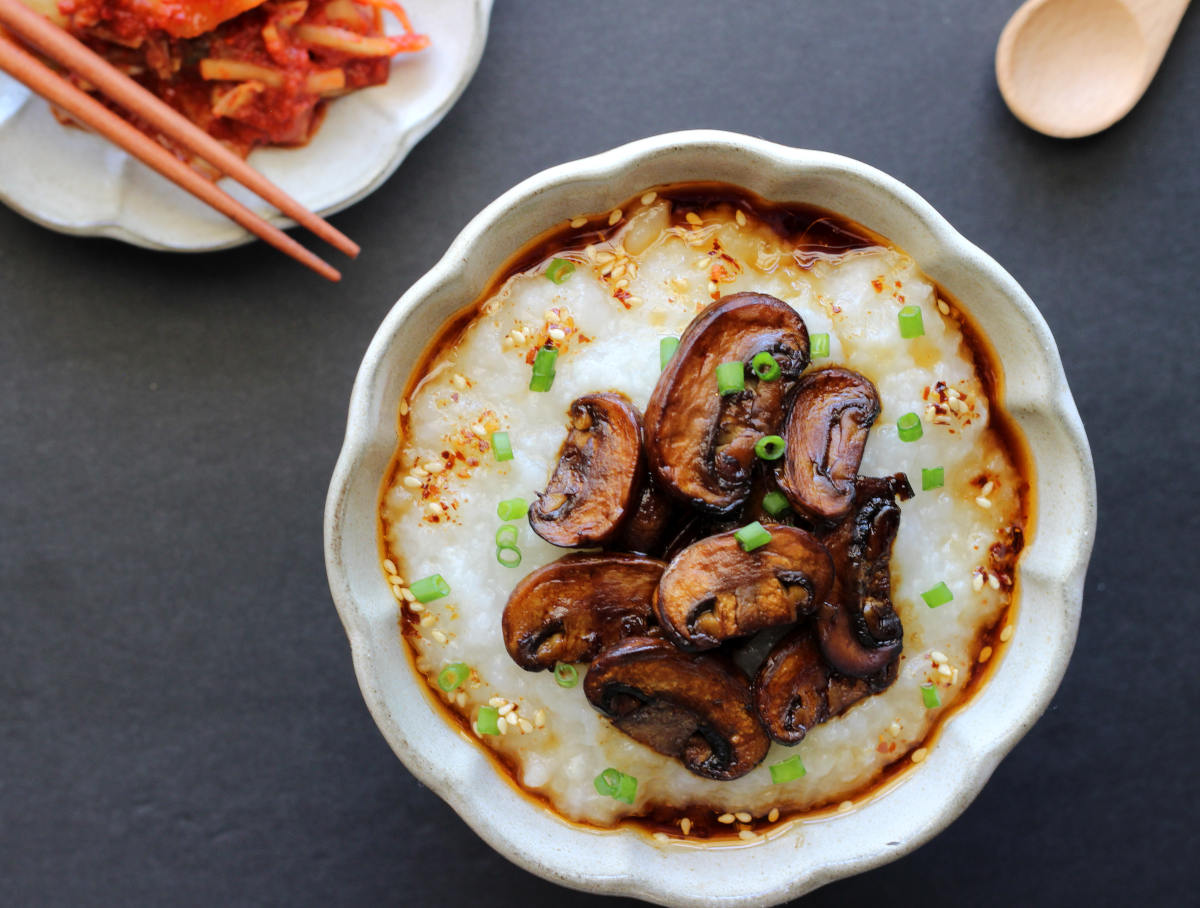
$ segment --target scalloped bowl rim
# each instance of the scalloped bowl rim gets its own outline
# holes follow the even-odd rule
[[[996,766],[1046,709],[1064,674],[1077,634],[1084,576],[1096,527],[1096,487],[1090,451],[1049,327],[1017,282],[906,185],[859,161],[824,152],[796,149],[732,133],[698,130],[650,137],[533,175],[491,203],[464,228],[439,262],[407,291],[387,314],[366,353],[352,391],[346,437],[332,479],[325,511],[325,552],[331,591],[350,642],[355,671],[368,707],[389,744],[415,776],[445,800],[491,846],[524,869],[569,887],[675,905],[769,905],[796,897],[825,883],[881,865],[911,851],[949,825],[980,792]],[[879,207],[876,218],[811,199],[869,225],[912,254],[922,269],[961,300],[987,299],[988,317],[964,302],[1006,362],[1005,405],[1027,437],[1036,464],[1036,530],[1022,558],[1016,632],[988,682],[944,724],[926,759],[849,812],[796,821],[751,845],[662,844],[634,829],[598,830],[566,822],[499,779],[488,756],[435,712],[405,658],[398,678],[395,651],[385,656],[386,637],[373,639],[364,604],[382,596],[395,609],[380,568],[348,565],[349,541],[364,545],[367,522],[374,534],[375,513],[353,515],[350,499],[376,500],[383,476],[380,459],[394,450],[398,392],[384,392],[387,381],[402,388],[413,361],[397,352],[407,331],[423,337],[478,292],[513,250],[512,236],[525,240],[577,213],[605,211],[646,187],[671,181],[653,177],[696,168],[701,160],[709,179],[737,183],[772,199],[762,185],[810,181]],[[1011,347],[1001,347],[988,324],[1012,334]],[[541,227],[514,232],[505,226],[523,218]],[[384,694],[389,685],[399,685],[404,698]]]

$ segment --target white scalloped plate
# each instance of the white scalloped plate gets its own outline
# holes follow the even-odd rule
[[[414,775],[445,799],[497,851],[531,872],[571,887],[684,906],[753,906],[774,904],[902,856],[944,829],[976,797],[1000,760],[1045,710],[1064,673],[1074,644],[1080,614],[1083,580],[1095,530],[1097,492],[1089,447],[1049,329],[1030,299],[1000,266],[961,236],[925,201],[902,183],[857,161],[825,153],[793,149],[730,133],[699,131],[663,135],[544,171],[507,192],[468,224],[439,263],[404,294],[384,320],[365,356],[352,393],[346,439],[332,479],[325,514],[326,563],[333,597],[349,637],[354,665],[366,702],[386,739]],[[477,744],[450,726],[435,710],[410,664],[397,627],[396,605],[378,563],[376,510],[379,489],[396,442],[396,415],[403,388],[428,338],[467,300],[473,299],[521,241],[578,214],[604,211],[647,187],[686,180],[718,180],[742,186],[771,200],[809,202],[841,213],[886,235],[971,311],[1005,363],[1005,406],[1025,433],[1035,464],[1035,530],[1019,565],[1021,595],[1015,633],[987,685],[945,723],[926,760],[851,812],[791,824],[751,845],[660,844],[636,830],[597,831],[567,823],[523,796],[497,774]]]
[[[46,102],[0,72],[0,201],[44,226],[64,233],[104,236],[159,250],[204,252],[252,241],[253,236],[95,134],[61,126],[53,117]],[[359,91],[330,104],[324,124],[308,145],[297,149],[261,149],[251,154],[250,164],[310,209],[327,216],[367,196],[392,174],[413,147],[442,119],[464,90],[478,66],[484,48],[493,0],[404,0],[415,29],[431,36],[433,46],[417,54],[401,56],[394,61],[388,83]],[[230,179],[219,185],[251,209],[282,228],[294,223]]]

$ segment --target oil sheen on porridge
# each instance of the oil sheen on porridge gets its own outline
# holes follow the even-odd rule
[[[674,836],[742,835],[747,840],[775,821],[826,807],[847,809],[897,772],[923,760],[939,721],[968,696],[1010,636],[1017,559],[1027,527],[1029,477],[1018,434],[996,409],[995,365],[958,308],[904,253],[863,227],[804,205],[776,206],[728,187],[704,184],[651,190],[613,212],[578,218],[529,246],[431,347],[400,406],[399,445],[380,505],[383,569],[397,600],[401,630],[434,699],[527,790],[571,820],[604,826],[639,818]],[[916,495],[904,502],[890,562],[892,602],[903,623],[903,647],[895,683],[809,731],[796,747],[774,743],[758,767],[731,782],[704,779],[618,730],[583,697],[584,664],[578,665],[579,685],[563,686],[551,671],[526,672],[509,658],[500,620],[510,593],[523,576],[569,553],[538,538],[523,517],[505,522],[497,510],[508,499],[535,500],[557,464],[572,400],[594,392],[621,392],[643,412],[660,375],[660,340],[679,336],[700,311],[742,290],[777,297],[800,313],[811,340],[811,370],[836,364],[873,381],[881,406],[858,470],[860,477],[906,473]],[[610,768],[638,780],[632,803],[601,793],[593,781]],[[559,351],[548,392],[529,390],[535,356],[547,344]],[[924,334],[902,337],[899,312],[919,306]],[[805,774],[777,785],[770,768],[798,756]],[[920,417],[921,437],[905,441],[896,423],[908,413]],[[507,433],[513,457],[500,461],[492,441],[494,432]],[[443,577],[442,591],[422,579]]]

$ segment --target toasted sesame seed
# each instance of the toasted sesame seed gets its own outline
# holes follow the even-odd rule
[[[948,406],[954,413],[965,413],[968,409],[967,404],[961,399],[957,397],[949,397],[947,401]]]
[[[1000,590],[1000,579],[998,575],[994,573],[989,573],[987,580],[989,586],[994,590]]]
[[[589,244],[589,245],[585,247],[584,252],[585,255],[589,260],[594,261],[596,258],[597,253],[594,245]]]
[[[383,561],[383,567],[387,573],[393,575],[397,574],[397,568],[394,562],[390,558]]]
[[[723,824],[732,824],[735,820],[735,816],[731,813],[725,813],[717,817],[717,821]]]
[[[709,270],[709,260],[706,258],[701,258],[696,260],[694,267],[698,270],[705,271]]]
[[[888,731],[894,736],[898,736],[902,729],[901,725],[898,721],[894,721],[888,726]]]
[[[718,291],[718,287],[716,283],[710,280],[707,285],[707,290],[710,295],[715,293]]]
[[[698,226],[703,223],[702,218],[694,212],[688,212],[686,215],[686,219],[688,223],[694,226]]]
[[[437,617],[431,614],[426,614],[420,619],[420,627],[429,627],[436,623]]]
[[[928,754],[928,749],[923,747],[914,751],[911,756],[911,759],[914,764],[918,764],[924,761]]]
[[[429,474],[422,467],[415,465],[410,470],[410,475],[416,478],[421,479],[426,478]]]
[[[692,822],[689,818],[685,817],[680,820],[680,827],[683,834],[686,835],[690,834],[692,826]]]
[[[518,720],[519,718],[515,712],[510,712],[503,716],[506,723],[510,726],[514,727],[518,725]]]
[[[422,484],[421,480],[414,476],[410,476],[403,477],[402,483],[405,487],[411,490],[416,490],[421,488]]]
[[[982,591],[985,580],[983,573],[978,569],[973,572],[972,581],[972,589],[977,592]]]
[[[975,499],[975,503],[982,508],[986,509],[990,509],[992,505],[991,501],[987,498],[983,496],[979,496]]]
[[[768,814],[767,817],[768,822],[774,823],[780,818],[780,812],[778,808],[773,807]],[[744,223],[744,214],[741,219]],[[742,214],[739,210],[738,215]]]
[[[451,377],[451,383],[457,388],[461,390],[466,389],[468,385],[466,378],[460,374],[454,373]]]
[[[608,225],[613,226],[621,220],[623,213],[621,209],[616,209],[611,212],[608,221]]]
[[[745,226],[747,222],[746,216],[743,211],[739,209],[735,214],[735,220],[739,226]]]
[[[445,644],[448,639],[445,633],[435,628],[431,633],[432,637],[440,644]]]
[[[1000,633],[999,638],[1002,642],[1006,642],[1010,640],[1013,634],[1013,627],[1010,625],[1006,625]]]
[[[501,721],[497,723],[497,728],[500,735],[503,735],[507,733],[508,727],[507,722]]]
[[[426,510],[429,515],[439,515],[444,512],[444,508],[438,501],[430,501],[426,503]]]
[[[986,663],[990,658],[993,652],[992,646],[986,646],[981,649],[977,660],[981,663]]]
[[[498,713],[500,716],[504,716],[516,709],[516,703],[508,702],[499,708]]]
[[[455,702],[461,707],[465,707],[467,701],[467,697],[465,691],[458,691],[455,696]]]
[[[524,718],[519,718],[518,723],[520,730],[524,733],[531,733],[533,730],[533,724],[528,720]]]
[[[839,804],[837,809],[839,813],[844,813],[849,811],[853,809],[854,805],[851,800],[845,800]]]
[[[513,339],[516,344],[522,344],[527,340],[525,333],[519,330],[515,329],[510,333]]]
[[[615,262],[610,262],[602,266],[600,273],[602,277],[608,277],[612,272],[615,266]]]
[[[544,727],[546,720],[546,712],[544,709],[540,709],[535,712],[534,721],[534,725],[538,728]]]
[[[648,205],[654,202],[657,197],[657,191],[648,191],[642,195],[640,200],[643,205]]]
[[[570,225],[573,228],[579,228],[583,226],[587,223],[587,218],[584,216],[579,216],[571,220]]]
[[[962,393],[957,389],[953,387],[946,387],[946,394],[949,398],[953,398],[960,399],[963,397]]]
[[[595,254],[595,261],[601,264],[607,264],[614,261],[616,257],[612,252],[606,251],[600,251]]]
[[[504,705],[508,702],[506,698],[496,696],[489,699],[488,704],[494,707],[499,707]]]
[[[409,404],[406,400],[402,400],[399,407],[399,411],[402,416],[408,414],[410,410]]]
[[[473,434],[479,437],[483,437],[488,434],[486,428],[480,423],[471,424],[470,430]]]
[[[621,289],[625,288],[629,286],[630,282],[629,278],[623,277],[616,281],[614,285],[614,289]]]
[[[416,605],[420,606],[421,604],[416,602],[416,597],[407,587],[400,590],[402,596],[411,606]],[[419,611],[422,609],[418,608],[414,611]]]
[[[995,489],[995,483],[989,479],[984,486],[981,491],[984,496],[990,495],[990,493]]]
[[[937,301],[937,305],[939,312],[944,315],[948,315],[950,311],[948,304],[943,300],[939,298]]]
[[[431,461],[427,463],[423,467],[430,475],[435,475],[445,470],[446,468],[445,463],[438,461]]]
[[[752,815],[748,812],[742,811],[743,812],[738,812],[734,815],[737,820],[742,823],[750,823],[753,819]]]
[[[670,839],[668,835],[660,831],[653,833],[653,838],[657,841],[661,843],[666,843],[670,841]]]
[[[642,302],[642,298],[635,296],[628,296],[625,301],[626,305],[630,307],[634,307],[639,306]]]
[[[930,655],[931,661],[936,664],[939,663],[944,663],[949,661],[946,655],[940,651],[932,651]]]
[[[749,841],[756,840],[758,837],[756,833],[751,830],[745,829],[739,831],[739,838],[744,841]]]
[[[548,334],[550,338],[556,341],[561,341],[565,339],[566,335],[564,330],[558,327],[549,329]]]
[[[942,676],[948,678],[952,676],[953,669],[948,663],[942,663],[937,668],[937,672]]]

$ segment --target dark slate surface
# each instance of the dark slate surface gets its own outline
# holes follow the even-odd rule
[[[0,904],[12,905],[415,904],[613,904],[556,889],[500,859],[395,760],[363,707],[321,563],[321,511],[356,366],[377,325],[396,297],[435,262],[467,219],[502,191],[541,168],[665,130],[712,126],[857,157],[905,180],[1015,275],[1041,307],[1055,334],[1095,453],[1102,515],[1076,654],[1055,703],[962,817],[932,843],[888,867],[820,890],[806,904],[1061,905],[1191,902],[1198,849],[1196,756],[1200,662],[1187,630],[1199,605],[1192,580],[1198,524],[1192,490],[1197,433],[1197,99],[1200,20],[1188,17],[1150,93],[1126,120],[1097,138],[1065,144],[1028,132],[1005,111],[991,75],[995,39],[1016,2],[966,5],[952,1],[760,2],[500,2],[482,68],[459,104],[382,189],[335,220],[366,249],[341,286],[328,286],[261,246],[190,257],[151,253],[109,241],[58,236],[0,209]]]

